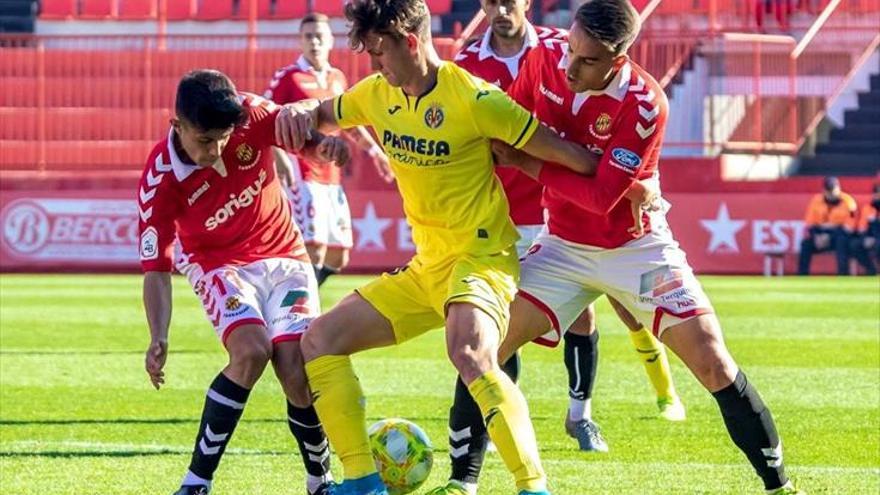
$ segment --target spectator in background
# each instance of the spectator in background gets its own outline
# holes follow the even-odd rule
[[[876,183],[873,188],[873,194],[870,202],[862,206],[858,221],[858,227],[850,242],[850,249],[852,254],[864,268],[866,275],[877,275],[876,263],[880,262],[880,216],[878,212],[880,208],[880,183]]]
[[[814,196],[808,206],[805,220],[808,231],[801,243],[799,270],[799,275],[808,275],[813,254],[834,251],[837,259],[837,275],[849,275],[848,265],[849,253],[849,241],[856,225],[857,204],[853,197],[841,191],[839,180],[835,177],[828,176],[824,180],[824,188],[823,192]]]

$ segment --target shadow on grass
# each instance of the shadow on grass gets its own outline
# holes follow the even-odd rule
[[[75,425],[118,425],[134,424],[155,425],[196,424],[200,423],[200,418],[193,417],[191,418],[94,418],[72,419],[0,419],[0,426],[30,426]],[[447,416],[409,416],[405,419],[415,422],[447,422]],[[287,423],[285,418],[246,418],[241,423]],[[367,423],[377,421],[386,418],[380,417],[367,417]]]
[[[50,451],[4,452],[0,451],[0,458],[33,458],[37,457],[58,458],[108,458],[151,457],[156,456],[179,455],[191,455],[191,451],[178,450],[174,449],[146,450],[136,450],[132,450],[90,451]],[[237,452],[232,451],[225,454],[231,456],[263,456],[292,455],[292,452],[272,451],[259,451]]]

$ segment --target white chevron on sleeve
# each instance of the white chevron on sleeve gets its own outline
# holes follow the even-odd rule
[[[205,436],[209,442],[215,443],[220,442],[226,440],[230,433],[221,434],[217,434],[211,431],[209,423],[206,425]]]
[[[208,447],[206,443],[204,438],[202,438],[199,443],[199,448],[204,455],[215,455],[220,452],[221,445],[213,447]]]
[[[152,215],[153,209],[152,205],[150,207],[145,210],[139,207],[139,213],[140,217],[143,222],[147,222]]]
[[[167,164],[162,161],[162,154],[157,155],[154,163],[156,170],[163,173],[171,171],[172,167],[171,164]]]
[[[656,123],[647,128],[645,128],[640,122],[636,124],[636,132],[640,135],[642,139],[645,139],[652,135],[655,132],[657,125]]]
[[[465,428],[457,431],[450,428],[449,431],[449,437],[451,441],[458,442],[465,439],[471,438],[472,434],[470,426]]]
[[[157,190],[156,188],[150,188],[149,190],[145,190],[143,186],[142,186],[139,192],[139,197],[142,204],[149,202],[155,195]]]
[[[638,76],[637,83],[636,85],[630,86],[630,91],[635,92],[641,92],[643,91],[645,87],[645,83],[644,79],[640,76]]]
[[[649,90],[647,94],[636,94],[635,97],[641,102],[652,102],[654,99],[656,95],[653,91],[654,90]]]
[[[160,174],[157,176],[153,174],[153,170],[151,169],[147,171],[146,180],[147,184],[151,187],[157,187],[161,182],[165,174]]]
[[[639,112],[642,118],[648,121],[652,121],[656,118],[659,113],[659,107],[655,106],[650,110],[642,106],[639,106]]]

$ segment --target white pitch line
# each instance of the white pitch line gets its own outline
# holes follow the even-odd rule
[[[728,464],[669,462],[607,461],[599,461],[571,459],[545,459],[541,460],[543,464],[572,465],[602,468],[618,466],[637,466],[641,468],[670,470],[681,469],[741,469],[748,464]],[[834,466],[810,465],[792,465],[786,464],[786,471],[791,470],[795,472],[838,473],[861,475],[867,474],[874,475],[880,475],[880,468]]]
[[[39,454],[41,449],[57,448],[80,449],[84,450],[69,450],[70,454],[81,453],[121,452],[134,451],[148,453],[162,452],[188,454],[192,452],[192,448],[176,445],[147,444],[112,443],[100,442],[66,441],[29,441],[0,442],[0,454],[32,453]],[[228,448],[225,453],[236,454],[268,454],[274,451],[254,449]]]

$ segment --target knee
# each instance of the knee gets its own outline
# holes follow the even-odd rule
[[[448,356],[464,382],[469,384],[493,368],[493,360],[490,352],[483,352],[468,346],[459,346],[448,349]]]
[[[588,336],[594,334],[597,330],[594,306],[590,305],[575,321],[570,327],[567,332],[575,335]]]
[[[244,375],[253,379],[259,378],[272,356],[272,351],[270,346],[255,344],[243,347],[230,356],[230,364],[237,369]]]
[[[306,363],[324,355],[335,354],[329,345],[330,343],[326,337],[328,324],[325,317],[318,317],[310,323],[308,330],[305,332],[300,342],[301,353]]]
[[[716,352],[706,357],[698,366],[694,367],[694,373],[707,390],[711,392],[715,392],[729,386],[734,380],[736,376],[737,370],[735,363],[731,357],[725,353],[721,354]]]

